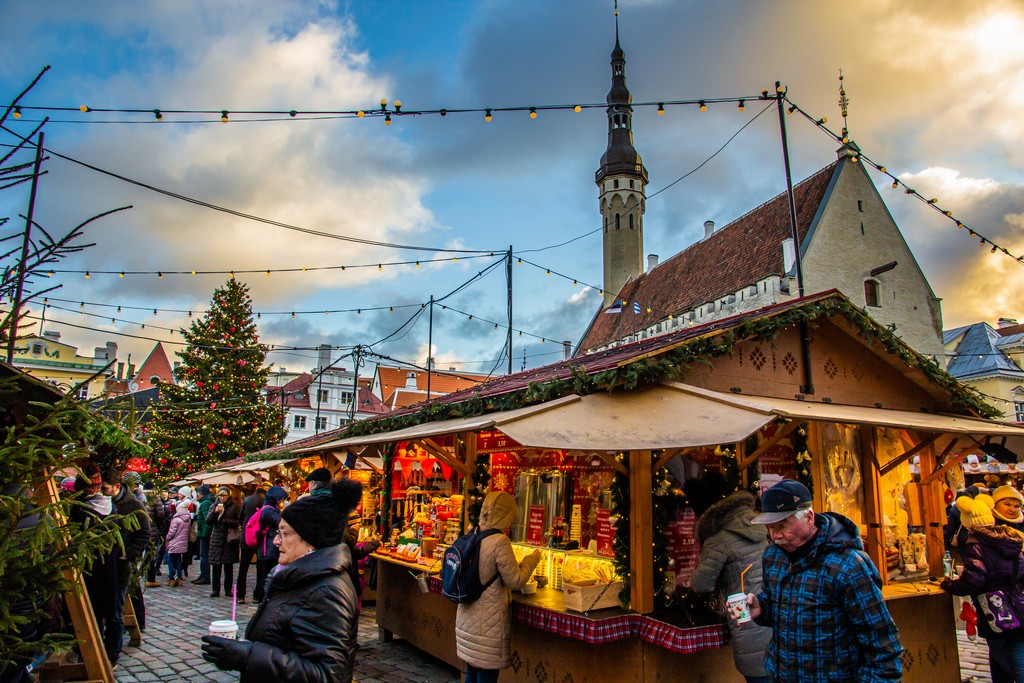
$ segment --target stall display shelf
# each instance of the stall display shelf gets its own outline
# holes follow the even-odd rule
[[[537,550],[541,550],[541,557],[533,576],[547,578],[549,588],[560,590],[564,587],[563,576],[567,573],[570,577],[581,572],[586,572],[609,579],[615,579],[614,565],[612,559],[593,556],[584,550],[575,550],[569,551],[517,543],[512,544],[517,562],[521,562],[523,558]]]
[[[387,562],[413,570],[422,572],[433,575],[439,574],[441,569],[441,556],[430,559],[424,559],[418,562],[412,562],[394,557],[382,552],[376,551],[371,555],[379,560]]]

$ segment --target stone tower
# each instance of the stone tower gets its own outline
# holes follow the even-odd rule
[[[596,174],[603,225],[604,307],[611,304],[627,280],[643,273],[643,216],[645,209],[645,187],[649,178],[640,156],[633,146],[631,119],[633,111],[631,105],[632,97],[626,85],[625,72],[625,55],[619,43],[617,17],[616,20],[616,43],[611,55],[612,83],[607,98],[608,144]]]

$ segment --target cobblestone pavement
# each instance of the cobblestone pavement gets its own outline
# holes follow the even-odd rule
[[[961,680],[967,681],[991,683],[991,679],[988,660],[988,649],[985,640],[979,636],[972,643],[967,637],[965,631],[958,630],[957,635],[960,657]]]
[[[126,645],[114,674],[118,683],[155,682],[196,680],[232,683],[238,681],[238,672],[222,672],[202,658],[200,637],[205,634],[212,619],[231,619],[231,598],[210,598],[211,586],[196,586],[188,582],[198,573],[198,566],[193,563],[191,576],[182,587],[166,588],[166,575],[158,578],[162,587],[145,589],[147,620],[141,647],[136,648]],[[457,682],[460,676],[456,670],[399,640],[388,643],[379,642],[373,606],[368,604],[364,609],[359,621],[358,638],[360,647],[356,661],[355,680],[359,683],[370,683],[403,681],[426,683],[444,683]],[[237,620],[242,633],[256,609],[252,602],[237,607]],[[254,579],[254,566],[249,574],[250,594]]]

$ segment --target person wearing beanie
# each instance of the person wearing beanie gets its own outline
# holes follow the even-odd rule
[[[265,588],[270,570],[278,563],[279,552],[274,540],[278,530],[281,517],[281,506],[287,495],[283,488],[275,485],[267,489],[264,499],[264,504],[258,513],[260,530],[257,536],[256,556],[257,560],[257,567],[256,584],[253,591],[253,597],[257,602],[261,602],[265,594]]]
[[[200,573],[198,578],[191,582],[197,585],[210,585],[210,571],[209,550],[212,527],[206,521],[214,502],[214,498],[208,485],[204,484],[197,488],[198,501],[195,519],[197,528],[197,537],[200,565]]]
[[[515,499],[507,492],[493,491],[485,496],[480,509],[479,530],[497,529],[501,532],[484,537],[479,545],[479,571],[481,583],[485,584],[498,576],[475,602],[458,604],[456,620],[456,645],[459,659],[466,663],[465,683],[476,683],[480,681],[497,681],[499,671],[512,665],[510,643],[511,630],[509,609],[510,591],[521,588],[530,578],[540,559],[540,551],[536,550],[518,563],[507,533],[515,522],[518,510]]]
[[[1004,485],[995,489],[991,495],[994,504],[993,514],[997,522],[1010,526],[1019,531],[1024,531],[1024,514],[1022,514],[1022,504],[1024,504],[1024,497],[1017,489],[1010,485]]]
[[[313,470],[305,479],[308,483],[309,495],[329,495],[330,491],[329,484],[331,480],[331,473],[327,468],[323,467]]]
[[[165,541],[166,549],[169,559],[168,587],[179,587],[183,585],[184,572],[183,565],[183,557],[188,553],[189,535],[189,529],[191,524],[190,503],[186,498],[178,501],[175,507],[175,513],[171,519]]]
[[[253,493],[245,497],[242,502],[240,521],[243,533],[239,548],[240,553],[238,574],[235,587],[238,604],[245,604],[248,584],[247,580],[249,568],[256,556],[257,547],[246,544],[244,530],[247,523],[251,517],[263,508],[265,491],[260,488],[256,488]]]
[[[209,560],[212,572],[212,589],[210,597],[219,597],[222,575],[225,596],[230,598],[234,582],[233,568],[239,559],[239,546],[241,538],[241,505],[233,497],[227,486],[221,486],[217,493],[217,501],[212,505],[205,521],[211,530],[209,538]]]
[[[973,498],[982,492],[978,486],[971,485],[965,488],[954,496],[948,507],[947,514],[947,522],[944,528],[944,536],[945,548],[958,557],[960,548],[964,547],[969,530],[962,522],[960,518],[960,512],[955,503],[955,499],[965,496]]]
[[[329,482],[329,495],[305,496],[290,504],[280,513],[279,530],[273,541],[279,550],[277,568],[270,578],[267,596],[248,623],[243,641],[203,635],[202,656],[222,670],[241,671],[240,681],[287,680],[292,683],[328,681],[346,683],[352,680],[357,641],[357,596],[347,570],[352,562],[348,546],[343,543],[347,516],[361,498],[361,484],[344,479]],[[272,496],[273,486],[266,494],[269,501]]]
[[[978,616],[978,632],[988,641],[991,676],[994,681],[1024,681],[1024,625],[1024,593],[1020,588],[1024,580],[1024,534],[1006,523],[994,513],[995,501],[988,494],[979,494],[972,498],[963,495],[955,501],[962,523],[970,530],[961,551],[964,569],[957,579],[946,577],[939,586],[953,595],[970,596]],[[985,596],[992,591],[1002,591],[1003,610],[997,614],[991,607]],[[995,491],[1000,501],[1014,499],[1019,515],[1020,503],[1010,492],[1001,487]],[[1000,618],[1006,618],[1007,611],[1016,619],[1017,629],[1003,630]]]

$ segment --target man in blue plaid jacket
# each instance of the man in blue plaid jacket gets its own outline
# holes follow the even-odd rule
[[[858,528],[850,519],[835,513],[816,514],[811,507],[812,497],[808,489],[797,481],[784,480],[767,490],[762,497],[762,514],[751,521],[767,525],[771,541],[762,558],[763,585],[761,594],[747,596],[751,615],[757,624],[773,628],[773,636],[765,655],[767,677],[779,683],[830,681],[870,682],[902,680],[901,658],[903,650],[897,629],[883,599],[879,574],[864,550]]]

